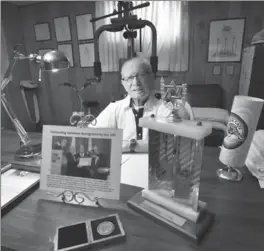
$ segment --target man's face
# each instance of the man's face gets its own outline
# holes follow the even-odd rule
[[[96,154],[100,153],[99,152],[98,147],[96,146],[93,147],[93,152]]]
[[[85,150],[83,145],[80,145],[80,153],[84,153],[84,149]]]
[[[68,142],[66,141],[68,140],[64,139],[61,141],[61,147],[64,148],[66,147]]]
[[[150,92],[150,87],[152,83],[153,85],[153,78],[151,72],[147,72],[146,67],[142,67],[142,63],[139,61],[133,61],[133,60],[126,63],[125,64],[122,69],[122,83],[129,96],[134,99],[143,100],[149,96]]]
[[[70,151],[73,155],[75,152],[75,147],[71,146],[70,149]]]

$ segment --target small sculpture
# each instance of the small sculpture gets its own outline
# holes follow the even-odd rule
[[[184,114],[186,114],[185,107],[187,100],[187,85],[186,83],[181,85],[176,85],[173,79],[169,85],[165,85],[164,80],[162,77],[160,83],[161,97],[162,99],[164,104],[172,111],[171,115],[168,119],[169,122],[177,122],[182,121],[183,118],[184,120]]]
[[[79,127],[83,128],[84,127],[88,127],[89,124],[94,125],[96,124],[96,117],[91,114],[90,109],[86,115],[84,109],[83,104],[83,100],[81,96],[81,92],[86,88],[91,86],[92,84],[92,82],[87,82],[83,84],[83,86],[79,89],[77,89],[76,86],[73,85],[69,83],[64,83],[59,85],[69,87],[75,92],[79,102],[79,111],[74,111],[71,116],[70,119],[70,125]],[[89,80],[94,80],[92,79],[86,79]]]

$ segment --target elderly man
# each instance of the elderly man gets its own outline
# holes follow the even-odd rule
[[[153,77],[151,66],[147,60],[139,57],[135,57],[128,60],[124,63],[121,72],[122,80],[122,84],[128,94],[124,99],[111,103],[102,111],[96,119],[97,121],[96,125],[90,127],[119,128],[123,129],[123,152],[129,151],[142,152],[148,152],[148,129],[139,126],[139,119],[144,116],[152,116],[152,115],[165,117],[169,115],[171,112],[166,106],[162,104],[162,101],[158,99],[153,91],[154,83],[154,75]]]

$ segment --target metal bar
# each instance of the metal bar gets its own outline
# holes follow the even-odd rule
[[[4,93],[1,93],[1,102],[6,111],[18,134],[23,144],[23,145],[27,145],[27,144],[31,143],[31,140],[30,140],[28,135],[24,128],[18,119],[13,110],[11,105],[7,100]]]
[[[10,63],[5,73],[4,78],[1,82],[1,91],[3,91],[5,87],[9,84],[11,75],[12,75],[13,70],[17,61],[17,59],[15,58],[13,58],[13,61],[11,65]]]
[[[102,19],[113,16],[124,13],[128,11],[130,11],[140,8],[148,7],[151,4],[148,2],[141,4],[133,7],[126,10],[120,11],[115,12],[111,14],[109,14],[99,17],[95,18],[97,17],[91,19],[90,22],[95,22]]]
[[[142,27],[139,32],[139,51],[142,52]],[[141,19],[140,18],[140,20],[141,20]]]

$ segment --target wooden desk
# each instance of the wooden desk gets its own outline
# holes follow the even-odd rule
[[[45,200],[45,193],[38,190],[35,192],[10,212],[2,218],[2,245],[21,251],[47,251],[51,245],[50,241],[53,237],[57,226],[64,225],[113,213],[118,213],[124,225],[127,236],[126,242],[121,245],[108,247],[100,250],[131,251],[135,250],[140,251],[158,251],[162,250],[171,251],[181,250],[188,251],[200,250],[205,251],[233,251],[237,250],[242,251],[262,251],[264,247],[264,190],[259,188],[257,180],[249,174],[247,170],[243,169],[244,178],[241,182],[237,183],[230,182],[218,179],[216,175],[216,169],[223,164],[218,161],[219,148],[205,148],[204,155],[204,165],[202,173],[200,192],[200,199],[208,203],[209,209],[216,214],[215,222],[212,228],[200,245],[198,246],[165,228],[158,225],[128,208],[125,203],[127,200],[140,190],[140,188],[121,184],[121,197],[120,201],[101,201],[102,208],[89,208],[80,206],[70,205]]]

